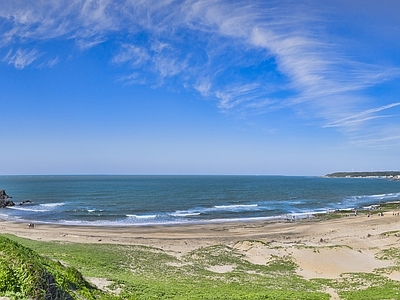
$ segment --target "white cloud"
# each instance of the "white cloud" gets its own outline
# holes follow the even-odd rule
[[[119,54],[118,54],[112,58],[112,62],[116,64],[128,63],[133,67],[138,67],[143,64],[148,60],[150,59],[150,56],[146,48],[133,45],[129,44],[124,44]]]
[[[219,99],[218,107],[223,110],[229,110],[234,108],[240,105],[245,104],[245,102],[251,102],[255,99],[258,99],[257,90],[258,92],[259,85],[255,83],[250,84],[239,86],[235,85],[229,87],[223,91],[219,90],[215,92],[215,96]]]
[[[146,84],[146,80],[145,79],[140,73],[136,72],[133,73],[128,75],[122,76],[116,80],[122,82],[128,85],[138,84],[143,85],[141,84]]]
[[[76,42],[77,46],[82,50],[86,50],[94,47],[106,41],[104,38],[96,38],[94,39],[77,39]]]
[[[203,79],[198,79],[194,85],[194,89],[198,91],[199,93],[205,97],[209,97],[210,95],[210,90],[212,89],[212,85],[209,79],[210,78],[201,78]]]
[[[356,145],[360,147],[369,147],[386,148],[394,146],[392,145],[399,146],[400,146],[400,132],[397,131],[397,133],[393,133],[391,134],[387,133],[381,134],[375,134],[371,137],[362,137],[357,139],[357,138],[352,141],[352,144]]]
[[[54,66],[60,62],[59,57],[56,57],[56,58],[45,61],[38,65],[38,68],[50,68]]]
[[[161,78],[170,77],[174,76],[183,72],[188,66],[187,62],[174,56],[162,55],[155,55],[153,59],[154,66],[158,73],[160,74]]]
[[[381,65],[361,49],[365,41],[351,41],[349,36],[341,36],[337,26],[337,17],[346,17],[346,11],[341,11],[341,6],[322,5],[319,1],[303,3],[295,1],[271,1],[167,0],[129,0],[123,1],[101,0],[66,0],[34,1],[10,0],[5,2],[0,11],[1,26],[0,35],[3,47],[22,47],[27,43],[38,40],[43,43],[52,39],[75,40],[80,50],[86,50],[110,39],[115,33],[122,42],[114,42],[120,47],[113,50],[114,56],[109,59],[115,65],[129,67],[118,80],[131,84],[145,82],[150,85],[167,83],[172,77],[184,87],[190,87],[205,97],[214,97],[222,111],[245,112],[266,111],[270,108],[290,107],[299,114],[316,118],[326,123],[325,128],[350,128],[392,116],[379,113],[391,107],[373,111],[365,108],[377,105],[362,94],[365,89],[400,76],[400,67],[388,63]],[[10,50],[3,61],[20,69],[30,65],[41,55],[38,50],[20,50],[14,52]],[[281,91],[290,96],[277,96]],[[358,2],[353,8],[363,4]],[[260,68],[252,73],[252,68]]]
[[[386,110],[399,106],[400,106],[400,102],[395,102],[397,103],[393,103],[375,108],[369,109],[353,115],[347,117],[339,120],[336,120],[325,125],[324,127],[346,127],[350,125],[362,123],[366,121],[378,118],[387,118],[399,116],[397,114],[395,115],[374,115],[384,110]]]
[[[33,50],[30,51],[26,50],[19,49],[14,52],[10,50],[7,55],[3,58],[3,61],[10,65],[11,63],[17,69],[23,69],[33,63],[37,58],[41,56],[41,54],[37,52],[39,51]]]

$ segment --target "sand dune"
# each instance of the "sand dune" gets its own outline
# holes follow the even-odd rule
[[[5,221],[0,221],[0,232],[13,234],[34,240],[88,243],[105,243],[145,245],[167,250],[178,257],[194,249],[215,244],[224,244],[242,252],[248,261],[255,264],[264,264],[273,256],[291,256],[299,266],[297,273],[306,278],[338,278],[342,273],[355,272],[371,272],[375,269],[395,265],[391,260],[379,260],[375,256],[380,250],[399,246],[400,234],[395,233],[400,229],[400,216],[394,216],[388,213],[383,216],[374,215],[370,217],[363,215],[343,217],[338,219],[319,221],[311,219],[292,222],[275,222],[231,223],[182,226],[102,227],[64,226],[59,225],[37,224],[31,229],[24,223]],[[396,280],[400,280],[400,274],[394,273],[386,275]],[[225,269],[216,271],[224,272]]]

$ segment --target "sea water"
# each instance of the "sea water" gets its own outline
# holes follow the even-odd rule
[[[232,221],[247,221],[309,217],[316,213],[323,213],[331,210],[344,209],[355,209],[381,203],[400,200],[400,181],[370,178],[333,178],[311,177],[269,176],[110,176],[0,176],[0,189],[5,189],[16,205],[11,207],[0,209],[0,219],[45,223],[81,225],[105,225],[112,226],[184,224],[191,223],[214,223]],[[32,203],[22,205],[18,204],[27,200]]]

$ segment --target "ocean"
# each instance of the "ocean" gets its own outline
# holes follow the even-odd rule
[[[310,217],[315,213],[322,213],[339,209],[356,209],[382,203],[400,200],[400,181],[371,178],[340,178],[276,176],[110,176],[105,175],[89,176],[0,176],[0,189],[4,189],[16,206],[0,209],[0,218],[6,220],[14,220],[26,222],[66,224],[71,225],[118,226],[216,223],[232,221],[247,221],[300,218]],[[19,205],[22,201],[31,200],[29,204]]]

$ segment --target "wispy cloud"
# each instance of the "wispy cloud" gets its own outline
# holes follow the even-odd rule
[[[3,61],[10,65],[11,63],[17,69],[23,69],[33,63],[37,58],[41,56],[41,54],[36,50],[32,50],[28,51],[28,50],[19,49],[14,52],[10,50],[7,55],[3,58]]]
[[[50,68],[58,64],[60,61],[59,57],[55,57],[57,58],[49,59],[41,63],[36,67],[40,68]]]
[[[399,146],[400,144],[400,130],[396,130],[398,131],[386,132],[379,134],[375,134],[368,136],[363,136],[356,138],[351,141],[352,144],[357,146],[360,147],[372,147],[384,149],[390,147],[394,146]]]
[[[376,115],[376,113],[393,108],[399,106],[400,106],[400,102],[396,102],[391,104],[382,106],[375,108],[366,110],[361,112],[354,115],[352,115],[342,119],[333,121],[333,122],[328,123],[323,127],[346,127],[350,125],[353,126],[353,124],[358,124],[374,119],[380,118],[384,118],[397,117],[398,115],[399,114],[391,115]]]
[[[96,37],[92,39],[77,39],[76,42],[77,46],[82,50],[86,50],[94,47],[106,41],[104,38],[96,38]]]
[[[121,82],[127,85],[139,84],[141,85],[146,84],[146,80],[140,73],[134,72],[134,73],[127,75],[122,76],[117,79],[118,82]]]
[[[2,22],[0,26],[1,47],[22,47],[27,43],[38,40],[43,44],[55,38],[68,41],[74,41],[80,50],[92,48],[106,41],[115,46],[109,61],[124,73],[117,80],[129,84],[146,84],[155,85],[180,83],[181,87],[196,91],[205,97],[215,99],[218,108],[223,112],[258,113],[286,107],[303,116],[320,120],[324,128],[348,129],[397,114],[382,114],[382,112],[396,107],[398,103],[381,107],[363,95],[366,88],[400,77],[400,68],[388,62],[384,65],[377,63],[373,58],[365,59],[352,49],[350,37],[339,37],[334,28],[340,9],[334,6],[330,8],[317,1],[304,4],[294,1],[272,1],[174,0],[121,1],[103,0],[56,0],[41,2],[16,0],[6,2],[0,11]],[[33,64],[42,53],[37,50],[10,50],[2,60],[20,69]]]
[[[216,91],[215,95],[219,100],[218,107],[223,110],[229,110],[238,106],[246,104],[245,102],[249,103],[253,102],[254,98],[258,98],[259,85],[256,83],[250,84],[239,86],[234,85],[230,87],[223,91]]]
[[[128,63],[133,67],[138,67],[142,65],[147,62],[150,58],[150,56],[146,48],[133,45],[129,44],[124,44],[119,54],[115,55],[112,60],[113,63],[117,64]]]

